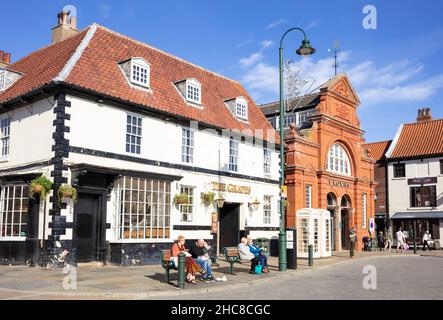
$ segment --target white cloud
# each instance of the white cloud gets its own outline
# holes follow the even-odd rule
[[[261,46],[260,50],[249,55],[249,57],[241,58],[239,62],[239,65],[244,68],[247,68],[257,63],[262,60],[264,56],[263,57],[262,51],[267,48],[271,46],[274,42],[270,40],[265,40],[260,43]]]
[[[278,92],[278,81],[279,75],[278,68],[264,63],[260,62],[252,68],[247,71],[245,75],[241,78],[241,82],[254,91],[261,91],[274,92],[274,93]]]
[[[285,19],[280,19],[280,20],[270,23],[266,28],[266,30],[273,28],[283,23],[289,22]]]
[[[313,28],[317,28],[319,27],[319,23],[318,19],[313,19],[309,25],[304,28],[307,31]]]

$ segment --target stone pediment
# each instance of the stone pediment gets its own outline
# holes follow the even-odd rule
[[[321,86],[320,90],[324,92],[325,91],[333,92],[346,99],[356,105],[360,104],[360,101],[348,78],[345,74],[341,74],[336,77],[331,79],[323,85]]]

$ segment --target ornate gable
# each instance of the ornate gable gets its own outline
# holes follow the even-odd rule
[[[360,101],[348,78],[346,74],[341,74],[331,79],[321,86],[320,90],[324,92],[333,92],[346,99],[350,102],[357,105],[360,104]]]

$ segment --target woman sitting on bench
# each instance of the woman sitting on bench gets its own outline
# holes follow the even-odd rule
[[[185,236],[178,236],[177,242],[172,245],[171,251],[171,255],[172,255],[171,259],[175,264],[178,268],[178,256],[181,252],[185,252],[186,256],[185,265],[185,270],[187,274],[187,282],[195,284],[196,283],[195,278],[195,273],[199,272],[204,273],[204,272],[201,268],[195,261],[190,254],[186,251],[185,242]]]
[[[255,267],[258,263],[257,259],[253,253],[251,253],[250,249],[247,243],[248,241],[244,236],[242,239],[241,237],[241,242],[237,247],[239,255],[239,259],[245,261],[251,261],[251,268],[249,273],[254,274],[255,274]]]
[[[250,249],[251,253],[253,253],[257,260],[258,258],[259,262],[259,263],[262,267],[262,272],[266,273],[270,272],[269,271],[267,263],[267,258],[263,253],[263,249],[257,246],[254,246],[253,241],[251,238],[248,238],[248,245]]]

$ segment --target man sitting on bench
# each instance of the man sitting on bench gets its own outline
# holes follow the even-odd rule
[[[208,252],[210,246],[202,239],[200,239],[191,243],[190,247],[189,252],[194,260],[206,273],[202,276],[202,280],[206,282],[215,282],[215,280],[212,273],[211,262]]]
[[[258,261],[254,255],[255,254],[251,253],[250,249],[247,242],[248,242],[247,238],[243,237],[242,239],[241,237],[241,242],[237,247],[239,255],[240,260],[245,261],[251,261],[251,268],[249,273],[254,274],[255,274],[255,267],[258,263]]]

